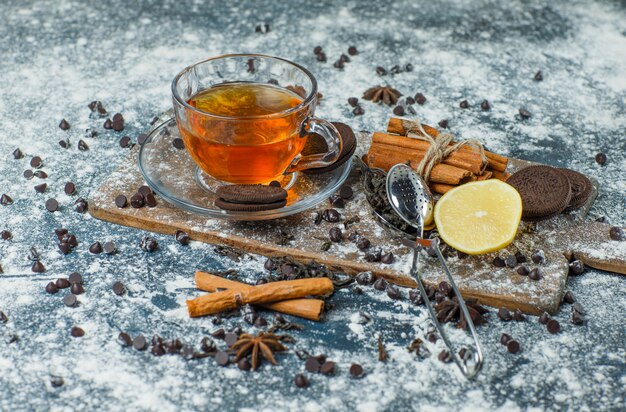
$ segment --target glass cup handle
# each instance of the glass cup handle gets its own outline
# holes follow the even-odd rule
[[[335,126],[325,120],[314,117],[309,117],[304,122],[300,134],[301,138],[305,138],[308,134],[315,133],[323,137],[327,145],[328,149],[326,153],[320,153],[303,156],[299,154],[292,162],[284,173],[291,173],[296,171],[314,168],[325,167],[335,162],[339,157],[342,147],[342,142],[338,131]]]

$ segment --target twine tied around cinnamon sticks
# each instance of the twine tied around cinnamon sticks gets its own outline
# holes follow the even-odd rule
[[[453,134],[448,133],[440,134],[435,137],[430,136],[423,128],[421,122],[417,119],[407,131],[407,137],[428,142],[429,146],[425,154],[415,169],[428,184],[433,167],[445,160],[451,154],[457,151],[464,146],[468,146],[475,150],[481,158],[483,165],[483,171],[486,166],[488,160],[482,143],[475,139],[469,139],[460,141],[455,143]]]
[[[416,172],[428,183],[430,179],[430,174],[435,166],[442,162],[444,159],[464,146],[469,146],[477,152],[485,166],[487,163],[487,156],[485,153],[485,149],[479,141],[475,139],[466,139],[455,143],[453,134],[446,133],[433,137],[427,133],[422,126],[422,124],[418,119],[407,131],[407,136],[413,139],[422,140],[430,144],[424,156],[417,166]]]

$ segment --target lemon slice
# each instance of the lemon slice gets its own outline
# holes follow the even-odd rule
[[[448,245],[467,254],[476,255],[495,251],[503,248],[512,242],[517,232],[522,212],[522,202],[521,197],[515,188],[497,179],[491,179],[464,184],[445,193],[435,205],[434,218],[440,236]]]

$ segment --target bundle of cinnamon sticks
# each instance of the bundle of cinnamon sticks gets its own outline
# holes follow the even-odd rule
[[[481,157],[475,149],[469,146],[462,146],[433,167],[429,177],[429,186],[434,192],[442,194],[458,185],[472,181],[494,178],[505,180],[510,176],[506,171],[509,158],[484,150],[485,158]],[[370,167],[380,168],[386,171],[396,164],[405,163],[415,169],[425,156],[431,144],[426,141],[410,137],[411,134],[419,133],[417,123],[407,119],[391,118],[388,124],[386,132],[374,132],[370,149],[363,159]],[[432,127],[422,124],[422,129],[434,139],[439,135],[439,131]]]
[[[198,271],[195,275],[196,286],[200,289],[211,293],[186,301],[190,317],[196,317],[212,315],[239,307],[245,304],[259,305],[267,309],[316,321],[320,320],[324,306],[324,300],[306,297],[311,296],[327,295],[333,292],[334,288],[332,281],[327,278],[315,278],[273,282],[255,286],[231,280],[212,274]]]

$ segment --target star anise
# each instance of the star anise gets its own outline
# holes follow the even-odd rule
[[[375,86],[365,91],[363,95],[363,99],[370,100],[374,103],[378,103],[382,101],[385,105],[393,105],[397,103],[398,99],[402,94],[397,90],[389,86]]]
[[[444,300],[435,305],[436,315],[438,320],[443,323],[450,322],[457,322],[457,328],[467,329],[467,323],[460,307],[458,300],[456,297]],[[465,302],[471,318],[475,325],[487,324],[487,320],[482,315],[489,312],[486,308],[478,304],[476,299],[466,299]]]
[[[230,349],[237,350],[235,361],[236,362],[250,354],[251,356],[251,360],[252,370],[256,370],[260,362],[260,355],[275,366],[276,362],[272,352],[287,351],[286,347],[280,343],[281,337],[272,333],[261,332],[255,336],[245,333],[239,336],[238,340],[233,345]]]

